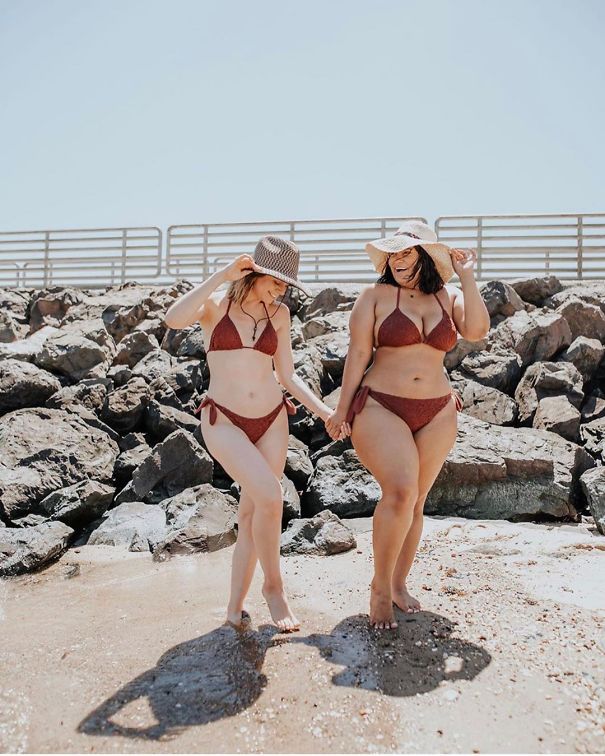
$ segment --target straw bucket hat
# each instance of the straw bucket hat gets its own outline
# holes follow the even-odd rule
[[[377,272],[383,274],[385,263],[389,255],[417,246],[421,246],[433,260],[438,272],[445,284],[454,274],[451,258],[450,247],[438,241],[435,232],[427,225],[419,221],[410,221],[405,223],[391,236],[378,239],[367,243],[365,248]]]
[[[257,244],[253,255],[253,259],[258,272],[272,276],[288,284],[296,287],[310,297],[310,293],[298,279],[298,273],[300,254],[298,247],[292,242],[273,235],[268,235],[261,238]]]

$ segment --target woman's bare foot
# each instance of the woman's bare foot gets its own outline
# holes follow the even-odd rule
[[[402,586],[392,587],[392,599],[394,604],[402,611],[406,613],[414,613],[421,610],[420,602],[408,592],[405,584]]]
[[[378,629],[392,629],[397,628],[398,624],[394,617],[392,601],[390,592],[379,589],[372,582],[371,586],[370,607],[370,625]]]
[[[251,623],[251,615],[245,610],[233,610],[228,607],[226,622],[226,624],[237,630],[245,630]]]
[[[282,632],[290,632],[299,630],[300,624],[290,608],[283,588],[270,589],[263,587],[262,592],[270,611],[273,620],[278,629]]]

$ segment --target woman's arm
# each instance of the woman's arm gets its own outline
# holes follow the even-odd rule
[[[335,411],[330,418],[328,430],[339,428],[344,422],[355,393],[369,364],[373,351],[375,316],[375,289],[371,287],[362,291],[352,310],[349,322],[350,342],[344,368],[343,377],[339,401]],[[350,432],[350,428],[346,428],[346,432]]]
[[[474,250],[465,250],[453,249],[452,261],[454,269],[460,279],[461,289],[452,285],[447,284],[447,289],[453,300],[452,315],[455,324],[461,336],[469,341],[478,341],[486,336],[490,327],[490,317],[475,280],[473,267],[476,257]]]
[[[290,322],[290,314],[288,308],[281,303],[277,315],[278,348],[273,358],[276,376],[278,381],[291,395],[311,412],[324,420],[333,412],[321,399],[317,397],[295,371],[291,345]]]
[[[256,269],[255,263],[250,255],[241,255],[233,262],[213,274],[202,283],[183,295],[173,304],[169,307],[165,314],[164,321],[169,328],[176,329],[185,328],[199,320],[203,322],[208,316],[207,305],[215,306],[210,297],[218,287],[224,283],[239,279]]]

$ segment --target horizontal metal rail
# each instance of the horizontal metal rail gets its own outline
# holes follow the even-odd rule
[[[122,284],[130,280],[155,282],[162,272],[162,231],[157,227],[126,227],[120,228],[68,229],[0,232],[0,285],[24,288],[38,288],[56,285],[86,287]]]
[[[550,275],[555,275],[564,279],[596,279],[605,277],[605,214],[598,213],[566,214],[518,214],[462,216],[440,216],[435,223],[435,230],[440,240],[452,246],[473,247],[477,249],[477,279],[482,280],[493,278],[506,279]]]
[[[427,220],[416,216],[387,217],[248,222],[219,224],[175,225],[168,228],[166,236],[166,272],[176,277],[186,275],[194,279],[206,277],[239,254],[252,253],[259,238],[267,233],[281,236],[295,242],[300,251],[300,279],[307,282],[316,281],[367,281],[375,279],[376,275],[364,250],[366,242],[393,233],[405,220]]]
[[[58,285],[90,288],[123,284],[130,281],[166,286],[182,276],[196,282],[201,280],[242,253],[252,253],[259,238],[266,234],[275,234],[294,241],[301,251],[300,278],[307,282],[371,282],[377,277],[365,252],[366,241],[391,234],[406,220],[426,220],[417,216],[386,216],[365,218],[317,219],[176,225],[169,226],[165,234],[156,226],[0,232],[0,287],[39,288]],[[450,245],[477,248],[477,280],[503,279],[554,274],[565,280],[605,278],[605,213],[566,214],[519,214],[440,216],[433,226],[440,240]]]

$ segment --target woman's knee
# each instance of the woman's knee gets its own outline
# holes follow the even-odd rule
[[[402,480],[392,481],[387,485],[382,487],[382,492],[381,503],[385,506],[393,509],[409,511],[413,509],[418,498],[418,488],[417,483],[411,480],[401,479]]]
[[[274,476],[263,481],[256,485],[252,497],[254,504],[254,511],[260,508],[266,513],[274,515],[276,517],[282,517],[283,501],[283,496],[281,484],[278,478]]]

